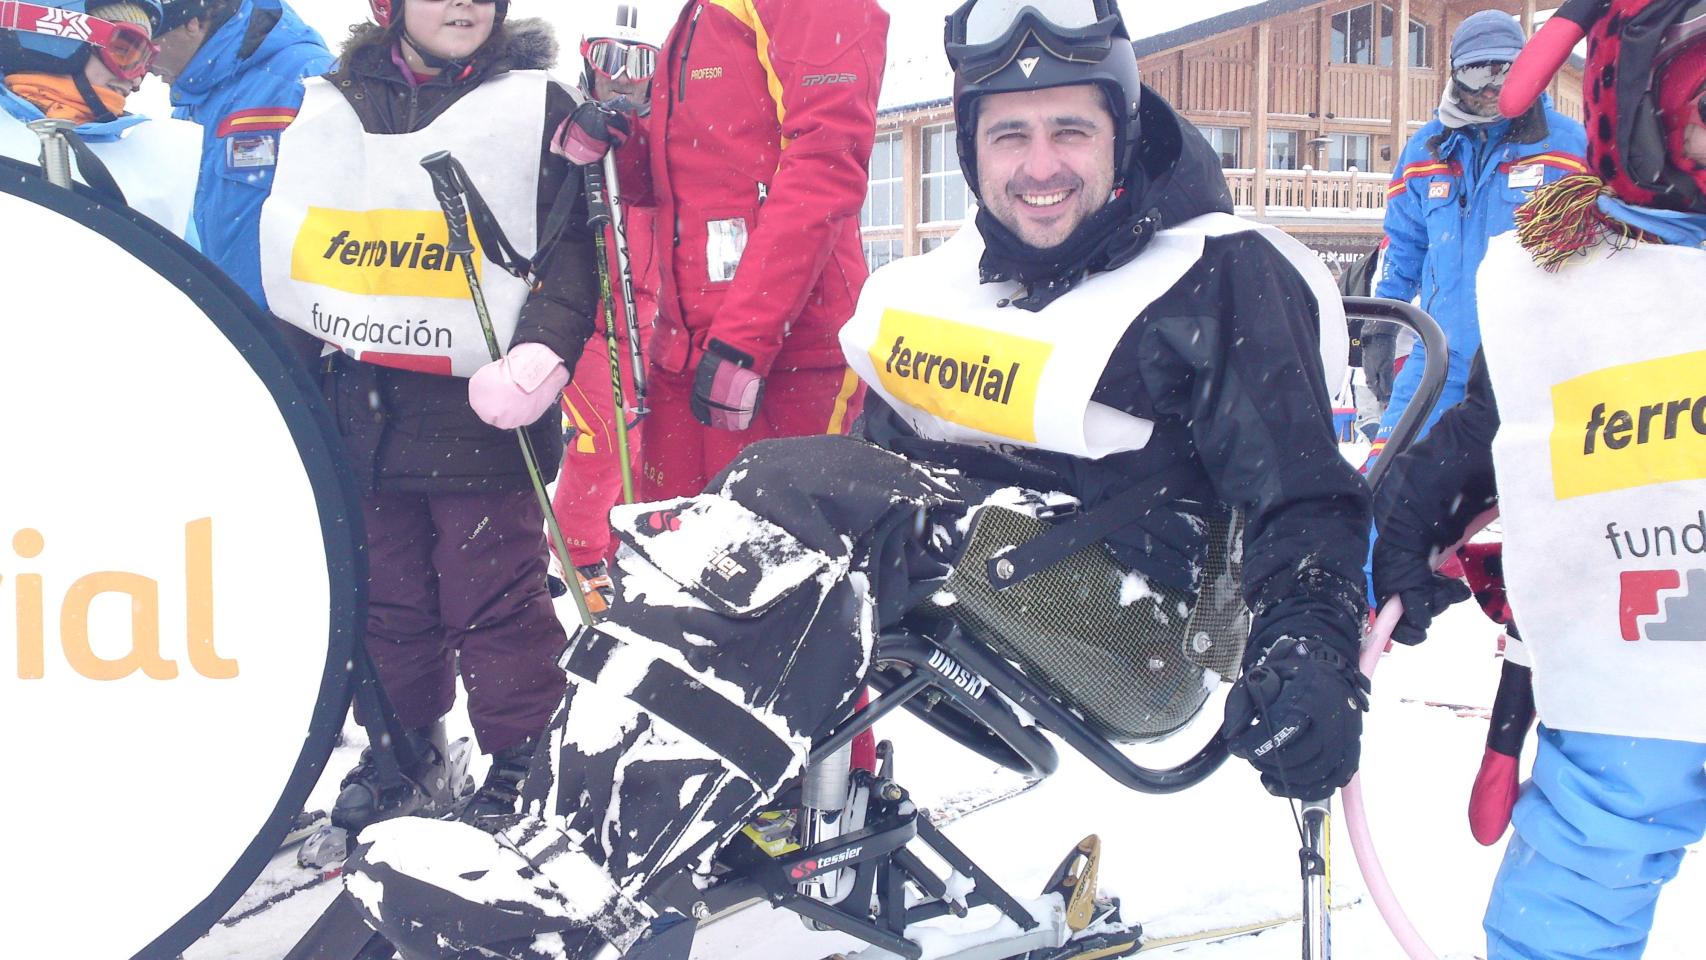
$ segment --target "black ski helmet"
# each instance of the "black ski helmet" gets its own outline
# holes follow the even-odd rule
[[[1135,51],[1115,0],[966,0],[945,22],[945,50],[954,74],[954,102],[959,160],[969,190],[980,199],[974,149],[978,99],[988,94],[1026,91],[1092,83],[1102,90],[1117,127],[1114,149],[1114,187],[1122,187],[1128,163],[1135,154],[1141,132],[1139,114],[1142,86]]]

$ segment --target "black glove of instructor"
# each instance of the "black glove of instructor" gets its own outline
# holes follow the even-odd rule
[[[1249,761],[1260,773],[1263,786],[1272,794],[1302,800],[1323,800],[1348,782],[1359,764],[1362,714],[1368,707],[1369,681],[1337,651],[1318,639],[1281,636],[1266,653],[1248,667],[1229,693],[1222,732],[1231,754]]]
[[[1472,592],[1465,582],[1441,576],[1433,571],[1427,556],[1398,546],[1383,537],[1375,541],[1372,553],[1372,583],[1375,595],[1382,607],[1393,596],[1400,597],[1403,607],[1403,613],[1391,636],[1398,642],[1410,645],[1418,644],[1425,639],[1433,618],[1453,604],[1470,598]]]

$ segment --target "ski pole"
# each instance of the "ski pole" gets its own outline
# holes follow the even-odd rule
[[[456,181],[452,157],[449,151],[439,151],[422,158],[421,164],[431,176],[435,194],[445,218],[449,234],[448,251],[452,257],[461,259],[470,294],[492,360],[499,360],[504,356],[493,327],[473,260],[475,249],[470,238],[467,212],[462,188]],[[527,471],[546,522],[552,543],[566,572],[575,571],[566,542],[556,518],[533,450],[524,428],[518,427],[515,432]],[[569,590],[583,626],[592,626],[593,618],[577,582]]]
[[[589,210],[588,223],[594,232],[600,294],[609,358],[617,448],[624,503],[634,503],[634,488],[629,452],[628,426],[612,290],[612,280],[606,231],[615,233],[612,207],[609,201],[604,173],[600,166],[592,165],[584,168],[584,178]],[[637,344],[637,333],[632,322],[631,299],[628,303],[630,344]]]
[[[1303,933],[1302,956],[1305,960],[1328,960],[1331,954],[1330,913],[1331,909],[1330,872],[1329,866],[1331,810],[1330,799],[1303,802],[1302,817],[1304,843],[1299,852],[1303,884]]]
[[[602,161],[603,180],[609,204],[617,267],[622,289],[623,314],[632,371],[632,389],[634,397],[636,424],[649,413],[647,378],[635,302],[632,269],[614,151],[607,151]]]

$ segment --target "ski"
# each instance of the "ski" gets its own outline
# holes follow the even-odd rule
[[[1448,710],[1458,717],[1478,719],[1491,719],[1491,708],[1449,702],[1410,698],[1400,698],[1399,703],[1420,705],[1440,709]]]
[[[1271,930],[1294,923],[1301,923],[1303,918],[1299,912],[1245,923],[1162,937],[1145,938],[1141,952],[1155,951],[1177,946],[1210,944],[1248,937],[1254,937]],[[1362,903],[1362,898],[1358,897],[1347,902],[1336,904],[1331,908],[1331,912],[1340,912]]]
[[[951,796],[928,808],[927,814],[932,824],[938,827],[944,827],[979,811],[1028,792],[1042,783],[1044,779],[1027,779],[1024,783],[998,791],[979,794],[959,794]]]

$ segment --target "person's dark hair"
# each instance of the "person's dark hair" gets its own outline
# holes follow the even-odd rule
[[[164,15],[159,32],[164,33],[181,26],[192,19],[199,19],[203,22],[206,34],[212,34],[236,13],[241,0],[163,0]]]

